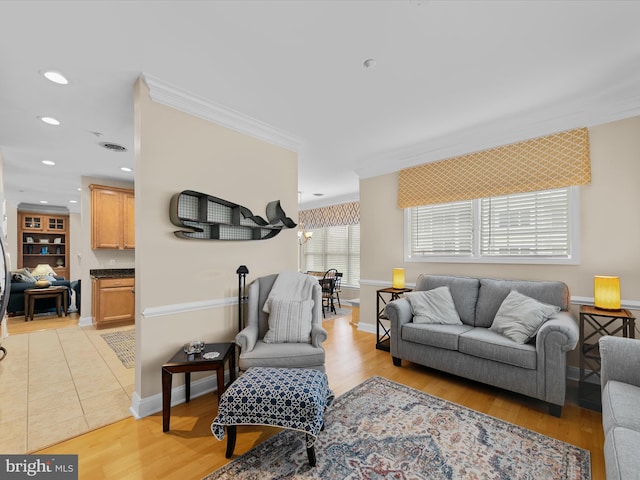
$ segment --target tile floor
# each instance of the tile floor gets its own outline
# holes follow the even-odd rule
[[[32,452],[99,427],[115,422],[129,416],[130,399],[134,389],[134,368],[126,369],[100,335],[104,333],[134,328],[130,326],[111,329],[96,330],[92,327],[75,327],[14,335],[4,338],[1,343],[8,351],[8,355],[0,364],[0,451],[4,454],[22,454]]]

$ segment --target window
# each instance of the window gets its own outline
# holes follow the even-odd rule
[[[358,287],[360,278],[360,225],[342,225],[313,229],[309,230],[313,232],[312,239],[304,244],[305,269],[309,271],[325,271],[333,267],[343,274],[342,285]]]
[[[578,231],[578,187],[565,188],[525,193],[443,204],[413,207],[405,210],[406,243],[406,261],[484,262],[489,263],[555,263],[578,264],[578,251],[574,233]]]

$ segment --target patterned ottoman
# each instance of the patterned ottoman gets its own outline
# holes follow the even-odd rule
[[[230,458],[235,448],[237,425],[268,425],[306,432],[306,445],[309,462],[312,467],[316,464],[314,445],[317,435],[322,428],[324,412],[333,400],[334,396],[328,385],[326,373],[311,369],[295,369],[255,367],[249,369],[227,388],[220,398],[218,414],[211,426],[212,433],[219,440],[223,440],[225,425],[228,433],[226,458]]]

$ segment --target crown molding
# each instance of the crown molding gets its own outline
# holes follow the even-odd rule
[[[278,128],[227,107],[190,93],[178,87],[149,74],[143,73],[143,79],[148,87],[152,101],[159,103],[223,126],[240,132],[283,148],[299,153],[302,149],[303,141],[293,135]]]
[[[640,115],[640,95],[630,95],[623,98],[601,98],[552,106],[543,106],[531,111],[499,119],[484,124],[471,126],[467,128],[409,146],[403,146],[399,148],[373,155],[363,160],[355,172],[361,179],[394,173],[406,168],[493,148],[577,128],[596,126]]]

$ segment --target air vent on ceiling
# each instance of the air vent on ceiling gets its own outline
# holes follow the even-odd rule
[[[124,152],[128,150],[125,147],[118,144],[107,142],[101,142],[99,145],[106,149],[117,152]]]

